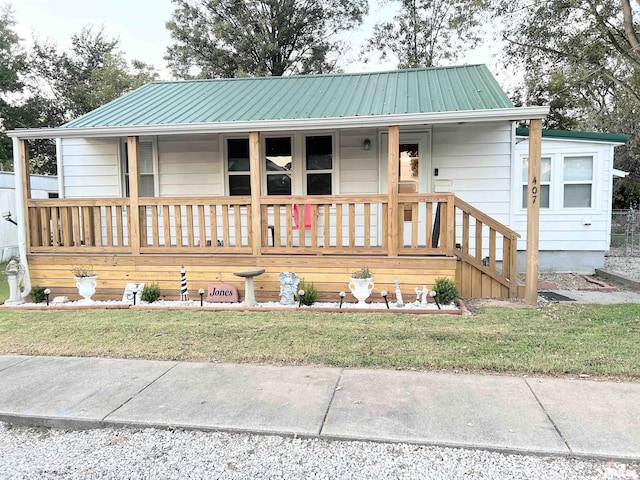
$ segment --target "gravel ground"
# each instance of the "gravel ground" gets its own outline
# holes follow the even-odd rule
[[[607,256],[605,259],[605,269],[621,274],[634,279],[640,280],[640,256]]]
[[[485,479],[640,479],[640,465],[603,461],[593,461],[548,457],[512,455],[486,451],[361,442],[335,442],[252,435],[185,431],[110,429],[82,431],[69,431],[16,427],[0,424],[0,477],[16,479],[184,479],[396,479],[455,479],[462,478]]]

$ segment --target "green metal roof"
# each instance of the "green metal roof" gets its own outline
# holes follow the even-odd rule
[[[64,125],[67,129],[93,127],[198,124],[276,120],[317,119],[463,111],[515,108],[485,65],[469,66],[413,69],[376,73],[316,75],[159,82],[149,83],[126,95]]]
[[[629,135],[623,134],[617,134],[594,132],[585,132],[562,130],[556,130],[551,129],[547,130],[542,130],[542,138],[551,138],[573,140],[578,140],[593,141],[613,143],[626,143],[629,139]],[[516,136],[529,136],[529,128],[516,128]]]

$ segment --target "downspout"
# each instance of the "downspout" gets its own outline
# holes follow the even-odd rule
[[[22,298],[26,298],[30,294],[31,288],[31,283],[29,269],[27,261],[26,243],[25,236],[25,206],[23,203],[23,193],[21,177],[23,167],[20,156],[20,139],[14,136],[13,143],[14,177],[16,197],[17,197],[16,206],[16,211],[18,222],[18,242],[20,262],[24,269],[24,275],[23,279],[24,289],[21,293]]]
[[[58,192],[59,198],[65,198],[65,194],[63,172],[63,167],[61,159],[62,159],[62,138],[56,138],[56,160],[58,183]]]

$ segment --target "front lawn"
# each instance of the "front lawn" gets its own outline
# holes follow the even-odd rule
[[[242,362],[297,365],[306,364],[348,367],[450,370],[530,374],[611,376],[621,378],[640,378],[640,305],[566,305],[552,304],[540,309],[495,307],[485,308],[473,316],[348,313],[316,313],[311,311],[273,312],[225,312],[117,310],[37,311],[10,309],[0,310],[0,354],[91,356],[172,360]]]
[[[9,298],[9,288],[6,276],[0,273],[0,305]],[[7,264],[5,263],[0,263],[0,272],[4,272]]]

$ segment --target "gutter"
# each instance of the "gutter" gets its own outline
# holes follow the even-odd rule
[[[383,128],[391,125],[406,126],[459,123],[481,123],[495,121],[512,121],[536,119],[544,119],[549,113],[549,106],[511,108],[404,114],[360,116],[330,118],[261,120],[247,121],[143,125],[83,127],[65,127],[11,130],[7,132],[8,137],[27,139],[111,137],[198,133],[214,133],[223,134],[244,133],[252,131],[269,132],[296,131],[320,129],[357,128]]]
[[[31,283],[29,269],[27,259],[25,233],[25,214],[23,202],[23,186],[21,182],[23,165],[20,156],[20,147],[18,138],[13,138],[13,148],[14,174],[16,198],[16,213],[18,221],[18,243],[20,263],[24,268],[24,278],[23,276],[24,289],[21,293],[21,297],[24,299],[31,293]]]

